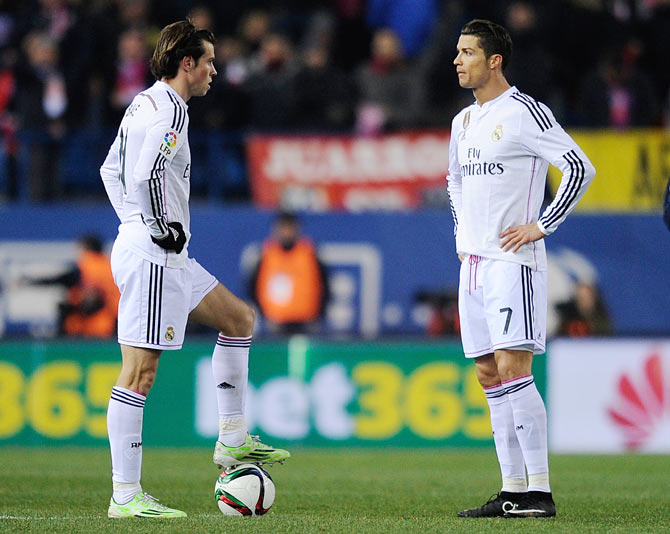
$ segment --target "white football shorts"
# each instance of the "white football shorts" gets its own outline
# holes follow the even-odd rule
[[[121,293],[118,317],[118,343],[125,345],[162,350],[179,350],[183,344],[188,315],[218,283],[217,279],[206,270],[194,258],[188,258],[184,268],[169,268],[152,263],[115,243],[111,255],[111,267],[115,282]]]
[[[461,265],[458,301],[463,349],[466,357],[474,358],[491,353],[498,349],[514,349],[531,351],[536,354],[545,352],[547,301],[547,273],[533,270],[526,266],[515,263],[467,255]]]

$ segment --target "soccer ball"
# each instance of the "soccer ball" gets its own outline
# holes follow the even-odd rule
[[[242,464],[223,471],[219,476],[215,485],[215,499],[220,510],[224,515],[237,516],[256,516],[266,514],[273,504],[275,496],[275,487],[272,479],[269,474],[259,466],[252,464]]]

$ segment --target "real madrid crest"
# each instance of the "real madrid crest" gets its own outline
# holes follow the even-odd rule
[[[171,326],[169,326],[166,331],[165,335],[165,339],[168,341],[172,341],[174,339],[175,335],[174,328]]]
[[[468,127],[470,120],[470,111],[467,111],[463,119],[463,129],[465,129]]]
[[[497,125],[492,134],[492,140],[496,142],[501,140],[503,136],[503,129],[502,125]]]

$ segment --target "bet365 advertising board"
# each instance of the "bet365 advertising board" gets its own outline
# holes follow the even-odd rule
[[[488,410],[471,362],[464,358],[459,344],[440,342],[317,342],[297,336],[286,343],[253,343],[250,360],[250,386],[247,397],[248,427],[275,443],[332,446],[396,445],[401,446],[490,446],[492,442]],[[0,445],[106,445],[106,406],[120,368],[119,348],[115,343],[0,343]],[[148,445],[192,446],[211,445],[218,432],[216,401],[210,359],[213,343],[187,343],[183,350],[162,354],[156,383],[145,405],[143,441]],[[540,389],[544,389],[544,357],[539,357],[535,373]]]

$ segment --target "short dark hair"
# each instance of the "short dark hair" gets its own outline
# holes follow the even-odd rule
[[[102,240],[96,235],[88,234],[82,236],[79,240],[81,247],[86,250],[98,253],[101,253],[103,249]]]
[[[215,45],[215,39],[211,31],[204,29],[198,30],[188,18],[171,24],[162,29],[150,63],[152,73],[158,81],[164,78],[171,79],[177,75],[180,63],[183,58],[190,56],[197,62],[204,53],[203,41],[207,41]]]
[[[282,224],[299,225],[299,221],[297,216],[295,213],[288,211],[282,211],[277,214],[275,221],[278,224]]]
[[[479,44],[484,51],[487,59],[493,55],[498,54],[502,56],[502,70],[504,71],[510,62],[512,54],[512,41],[508,31],[502,26],[488,20],[480,19],[474,19],[465,24],[461,31],[461,35],[475,35],[479,40]]]

